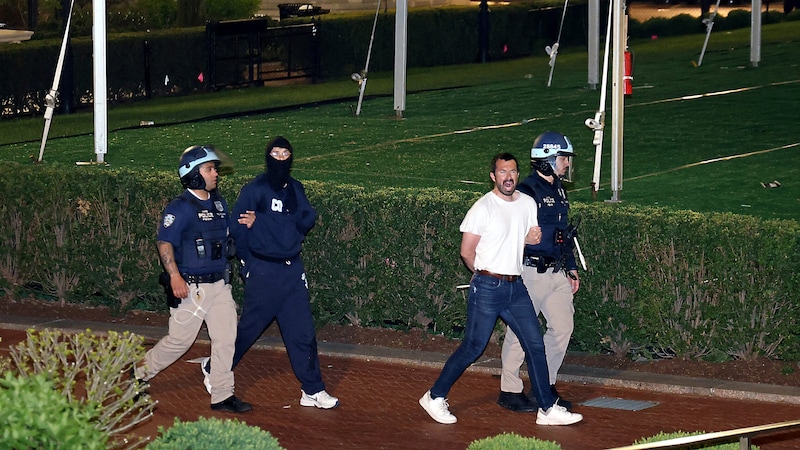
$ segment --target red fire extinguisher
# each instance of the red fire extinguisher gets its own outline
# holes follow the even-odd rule
[[[624,75],[623,79],[624,95],[628,96],[632,95],[632,83],[633,77],[632,73],[633,69],[633,53],[629,50],[624,51]]]

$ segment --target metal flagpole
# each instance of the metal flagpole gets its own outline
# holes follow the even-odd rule
[[[107,150],[107,75],[106,71],[107,65],[106,0],[93,0],[92,4],[93,14],[93,24],[92,35],[94,56],[93,60],[94,116],[94,147],[96,158],[96,163],[103,164]]]
[[[37,162],[41,163],[43,158],[43,154],[49,132],[58,94],[58,88],[60,81],[66,50],[71,21],[71,17],[74,3],[74,0],[71,0],[69,9],[63,38],[59,56],[52,86],[45,98],[46,109],[44,117],[45,122],[38,160]]]
[[[355,113],[356,117],[360,115],[363,98],[367,81],[367,76],[369,63],[376,29],[377,22],[380,10],[380,0],[378,0],[369,45],[364,69],[361,74],[355,73],[351,74],[351,78],[359,83],[360,87],[359,97],[357,107]]]
[[[610,175],[612,198],[606,202],[619,202],[623,181],[624,93],[624,68],[623,57],[627,43],[627,15],[625,11],[625,0],[613,0],[615,12],[614,17],[613,58],[611,84],[612,103],[611,164],[611,177]]]
[[[397,0],[396,5],[395,30],[395,48],[394,71],[394,109],[396,113],[396,118],[401,119],[406,108],[407,54],[407,30],[408,0]]]
[[[544,47],[546,52],[550,58],[549,62],[550,68],[549,76],[547,86],[550,87],[555,65],[562,32],[566,13],[569,0],[565,0],[565,1],[562,13],[561,22],[557,39],[556,43],[554,43],[552,47],[548,46]]]

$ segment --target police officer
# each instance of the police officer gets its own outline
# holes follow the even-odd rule
[[[529,292],[537,314],[541,313],[546,320],[547,328],[544,338],[545,350],[552,393],[559,398],[558,404],[571,409],[571,403],[561,398],[555,387],[558,372],[563,362],[573,330],[573,297],[580,285],[574,253],[568,216],[569,204],[562,181],[571,166],[571,160],[574,155],[573,147],[568,138],[560,133],[548,131],[535,138],[531,151],[531,174],[519,184],[518,190],[534,198],[538,206],[538,217],[543,236],[537,245],[526,245],[524,253],[523,281]],[[538,410],[536,403],[523,394],[523,383],[519,376],[519,370],[525,356],[518,339],[511,329],[507,328],[501,354],[502,360],[501,391],[497,402],[501,407],[520,412],[533,412]]]
[[[211,340],[211,358],[213,370],[210,374],[211,390],[211,409],[241,413],[251,410],[251,405],[234,396],[234,376],[231,370],[236,336],[237,315],[236,306],[232,297],[227,265],[229,238],[229,212],[227,204],[217,190],[218,170],[221,160],[214,150],[207,146],[193,146],[186,149],[181,156],[178,172],[185,191],[166,206],[158,228],[157,245],[160,259],[165,271],[162,277],[170,303],[169,333],[146,353],[143,364],[135,369],[136,378],[147,381],[181,357],[193,344],[204,320]]]
[[[315,224],[317,214],[307,198],[302,184],[290,175],[294,149],[286,138],[278,136],[267,144],[265,152],[266,171],[242,188],[232,212],[239,222],[230,228],[237,244],[236,249],[237,257],[244,261],[243,272],[245,279],[244,302],[233,361],[234,368],[272,321],[277,319],[293,372],[301,385],[300,405],[328,409],[338,406],[339,400],[327,393],[320,371],[316,337],[304,264],[300,252],[305,237]]]

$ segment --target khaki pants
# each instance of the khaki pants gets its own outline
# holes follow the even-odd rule
[[[574,311],[572,290],[569,281],[563,271],[554,274],[550,268],[544,273],[538,273],[535,267],[524,266],[522,275],[523,281],[528,290],[537,314],[542,314],[547,322],[547,329],[544,336],[545,351],[551,385],[556,384],[557,374],[563,362],[574,327],[573,319]],[[502,361],[501,390],[507,392],[523,392],[523,382],[519,375],[520,368],[525,359],[525,355],[517,337],[510,328],[506,327],[506,333],[501,353]]]
[[[196,339],[202,324],[205,320],[211,343],[211,365],[210,382],[212,386],[211,403],[218,403],[230,397],[234,390],[234,376],[231,370],[236,336],[237,320],[236,305],[232,297],[230,285],[221,280],[214,283],[194,284],[189,285],[190,296],[183,298],[178,308],[170,308],[169,330],[168,335],[164,337],[145,355],[143,380],[148,381],[176,361],[191,347]],[[198,369],[198,388],[202,388],[201,373]]]

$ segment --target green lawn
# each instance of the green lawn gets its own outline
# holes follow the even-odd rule
[[[105,158],[112,168],[150,169],[172,173],[181,149],[196,143],[211,143],[230,155],[238,173],[257,174],[263,167],[263,146],[274,135],[284,134],[295,145],[295,175],[300,179],[355,184],[371,187],[435,187],[484,191],[488,188],[488,161],[497,151],[510,151],[526,162],[533,137],[546,130],[559,130],[571,138],[576,149],[576,175],[571,194],[573,201],[590,202],[610,199],[610,133],[606,133],[600,190],[594,199],[589,188],[595,158],[591,132],[583,123],[598,108],[600,91],[588,89],[585,49],[561,48],[550,89],[546,85],[549,68],[546,55],[484,64],[409,70],[405,118],[397,120],[393,109],[391,73],[371,73],[361,116],[350,114],[358,93],[351,80],[329,80],[319,84],[255,88],[113,106],[109,112],[109,152]],[[800,37],[796,22],[764,26],[759,67],[750,67],[749,29],[712,34],[701,68],[695,65],[705,34],[629,42],[635,56],[634,95],[626,99],[622,201],[702,211],[725,211],[769,218],[797,219],[800,208],[800,107]],[[106,170],[74,166],[73,162],[93,160],[92,111],[65,116],[56,114],[45,153],[45,164],[62,164],[70,170]],[[41,117],[0,121],[0,159],[26,164],[38,155],[43,122]],[[761,182],[780,181],[780,188],[763,188]],[[141,120],[155,121],[155,127],[137,127]],[[609,97],[606,129],[610,132],[611,104]]]

